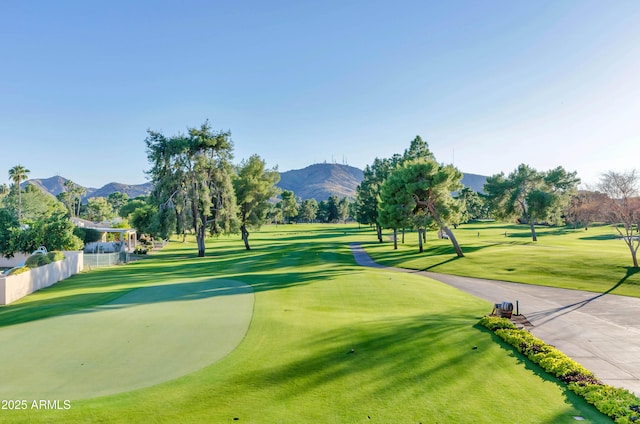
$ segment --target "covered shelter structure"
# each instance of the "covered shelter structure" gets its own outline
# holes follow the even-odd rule
[[[137,233],[135,229],[125,228],[117,228],[111,227],[106,223],[94,223],[90,221],[78,218],[71,218],[72,222],[78,227],[92,229],[101,233],[101,242],[103,243],[107,242],[107,234],[111,233],[114,234],[119,234],[119,241],[122,242],[123,249],[130,253],[135,250],[137,242]]]

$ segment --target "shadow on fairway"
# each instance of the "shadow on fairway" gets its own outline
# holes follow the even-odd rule
[[[606,234],[591,236],[581,237],[578,239],[583,240],[612,240],[619,239],[621,238],[617,235],[612,233],[613,234]]]
[[[549,382],[559,387],[565,397],[565,401],[577,409],[586,408],[590,413],[603,419],[603,422],[609,422],[610,420],[596,409],[593,405],[585,404],[584,399],[572,391],[568,389],[567,384],[547,372],[539,366],[531,361],[524,355],[516,350],[516,348],[508,344],[494,333],[483,326],[477,324],[473,327],[484,333],[489,334],[495,344],[497,345],[510,356],[516,359],[518,363],[522,365],[543,381]],[[566,416],[562,418],[566,419]]]
[[[425,405],[432,399],[446,400],[446,408],[457,408],[456,402],[464,400],[466,409],[472,410],[476,407],[468,404],[474,393],[483,393],[498,389],[500,393],[491,402],[504,408],[518,408],[519,403],[527,403],[531,400],[522,394],[515,378],[511,379],[506,372],[495,372],[494,355],[487,355],[496,343],[494,335],[487,331],[480,331],[472,325],[480,317],[468,315],[435,314],[367,321],[328,331],[316,337],[305,339],[295,349],[305,354],[275,367],[267,359],[261,368],[241,377],[241,384],[267,388],[275,391],[277,398],[284,402],[331,387],[350,399],[344,401],[350,404],[371,405],[371,399],[399,399],[418,396],[425,399]],[[555,384],[566,397],[567,403],[577,410],[588,408],[582,400],[568,391],[565,385],[531,364],[526,365],[541,379]],[[425,408],[425,420],[431,417]]]
[[[442,256],[446,257],[443,262],[429,266],[429,267],[422,270],[430,269],[451,261],[465,258],[459,258],[450,242],[446,245],[431,245],[427,242],[422,253],[419,252],[417,244],[411,244],[415,249],[414,253],[416,258],[422,256],[427,257]],[[393,250],[393,241],[384,243],[388,247],[388,251],[385,251],[383,257],[378,253],[380,263],[387,262],[394,263],[401,259],[407,259],[407,250]],[[504,243],[493,242],[482,245],[465,245],[461,246],[462,252],[466,255],[488,248],[504,244]],[[359,242],[360,246],[367,247],[379,246],[382,243],[376,242]]]
[[[220,278],[231,278],[252,286],[255,292],[284,289],[335,276],[350,271],[349,267],[326,267],[327,263],[353,263],[352,253],[346,248],[331,244],[319,243],[310,244],[308,249],[295,249],[275,243],[258,249],[247,251],[241,248],[218,251],[211,249],[212,255],[201,257],[181,253],[160,255],[122,266],[99,269],[76,275],[51,287],[42,290],[14,304],[0,307],[0,327],[33,321],[72,312],[85,312],[100,310],[99,306],[110,303],[132,291],[167,285],[175,290],[167,290],[164,298],[158,298],[155,302],[195,299],[216,296],[235,294],[234,289],[222,288],[212,291],[206,291],[198,280],[210,280]],[[152,302],[149,298],[142,297],[141,303]],[[314,264],[324,268],[311,268]],[[306,267],[309,271],[299,271]]]
[[[626,273],[616,284],[606,291],[584,300],[555,308],[528,314],[528,318],[536,320],[542,320],[535,325],[540,325],[577,310],[602,297],[612,292],[625,283],[627,279],[636,274],[640,273],[640,269],[628,267]]]

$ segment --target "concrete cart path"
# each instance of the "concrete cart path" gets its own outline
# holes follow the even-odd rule
[[[549,344],[553,345],[592,372],[605,383],[615,387],[621,387],[640,395],[640,298],[630,297],[532,285],[441,274],[429,272],[386,267],[375,263],[359,245],[353,244],[351,248],[358,265],[379,267],[401,272],[417,273],[442,282],[489,301],[493,304],[508,301],[519,305],[519,313],[525,316],[533,326],[529,332]]]

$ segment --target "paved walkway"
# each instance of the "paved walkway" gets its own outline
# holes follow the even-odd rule
[[[533,326],[529,332],[547,343],[554,346],[591,371],[602,381],[614,387],[621,387],[640,395],[640,299],[622,296],[498,281],[456,276],[396,268],[387,268],[395,271],[417,273],[461,289],[466,292],[494,303],[508,301],[519,305],[519,311]],[[359,245],[353,244],[351,248],[357,263],[364,266],[384,267],[375,263]]]

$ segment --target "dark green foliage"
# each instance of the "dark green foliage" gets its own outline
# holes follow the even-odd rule
[[[248,240],[249,234],[248,228],[258,228],[265,223],[266,218],[269,207],[269,199],[277,194],[277,190],[275,185],[279,180],[280,176],[276,169],[271,170],[265,169],[265,162],[257,155],[252,155],[247,161],[243,161],[237,168],[237,174],[233,181],[234,188],[239,210],[240,228],[242,236],[246,249],[250,249]]]
[[[172,137],[166,137],[160,133],[149,130],[145,142],[147,146],[147,156],[152,168],[147,173],[151,178],[154,186],[151,196],[153,204],[159,207],[175,210],[177,214],[182,214],[188,210],[191,212],[191,223],[196,236],[199,257],[205,256],[205,237],[208,231],[213,235],[236,232],[238,228],[236,199],[231,179],[234,171],[229,161],[232,157],[233,145],[228,131],[214,131],[207,120],[200,128],[190,128],[187,135],[179,135]]]
[[[52,251],[47,253],[47,256],[50,262],[54,262],[64,260],[65,258],[65,256],[63,252],[59,251]]]
[[[73,234],[85,243],[85,244],[99,241],[101,238],[101,233],[97,230],[90,228],[85,228],[77,227],[73,229]]]
[[[0,254],[6,257],[12,257],[15,251],[15,235],[19,230],[19,225],[17,217],[7,209],[3,208],[0,211]]]
[[[152,236],[157,236],[158,222],[158,208],[150,204],[145,205],[145,206],[135,209],[130,216],[130,222],[139,234],[148,234]]]
[[[562,212],[568,204],[580,181],[575,172],[567,172],[561,166],[546,172],[538,171],[522,163],[511,173],[506,178],[503,172],[487,178],[484,190],[487,194],[487,199],[493,214],[499,219],[512,219],[517,218],[530,225],[533,241],[537,241],[534,224],[538,223],[559,224],[563,223]]]
[[[46,254],[36,254],[36,255],[29,256],[25,262],[25,266],[29,268],[36,268],[51,263],[51,261]]]

